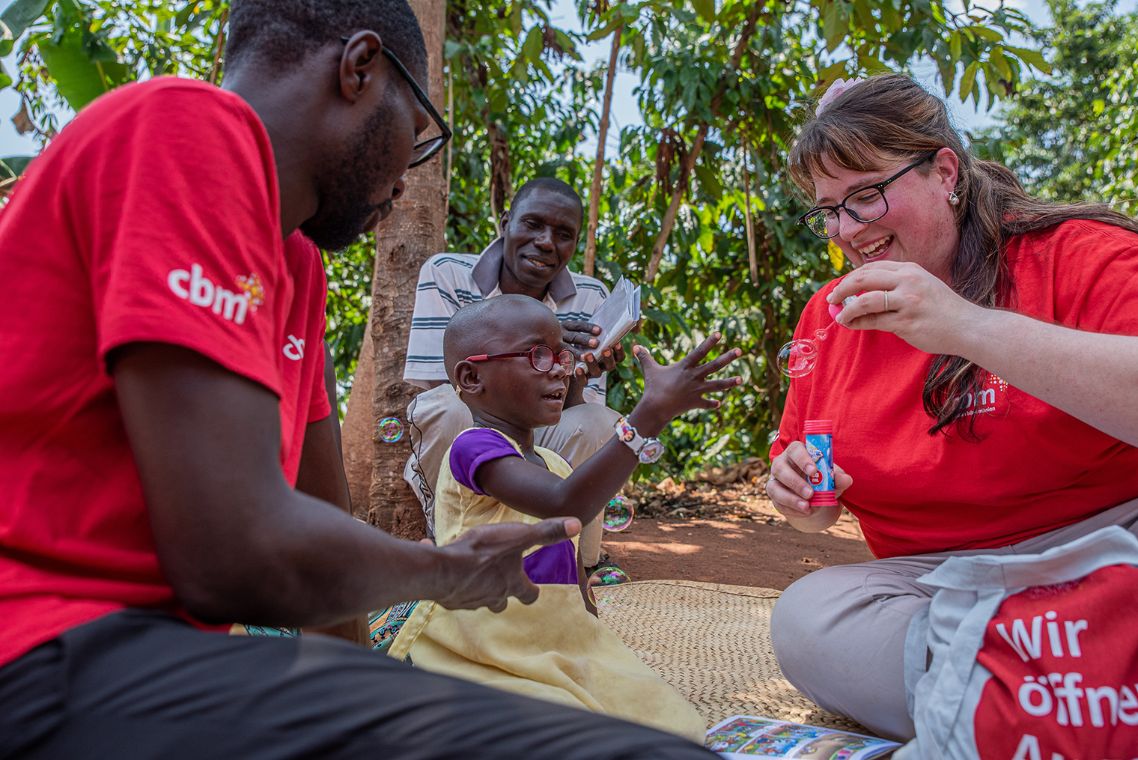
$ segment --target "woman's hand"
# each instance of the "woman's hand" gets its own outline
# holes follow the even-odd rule
[[[916,348],[931,354],[946,354],[961,355],[967,332],[978,327],[990,310],[967,301],[952,290],[946,283],[915,263],[882,261],[865,264],[844,278],[827,297],[828,302],[838,304],[850,299],[836,318],[839,324],[854,330],[880,330],[894,333]]]
[[[779,455],[773,460],[765,491],[776,509],[797,527],[804,530],[823,530],[834,522],[840,512],[840,507],[810,505],[809,500],[814,491],[808,480],[819,472],[815,464],[802,441],[794,441]],[[853,482],[853,478],[835,463],[834,468],[835,491],[838,499]]]
[[[675,364],[661,365],[656,362],[646,348],[638,345],[633,348],[634,355],[640,362],[645,384],[644,395],[634,411],[637,426],[644,435],[654,436],[673,418],[691,409],[715,409],[721,404],[719,400],[706,398],[706,394],[728,390],[741,384],[742,377],[709,380],[709,376],[730,364],[743,353],[739,348],[730,349],[709,362],[702,363],[721,336],[717,332],[699,344],[696,349]]]

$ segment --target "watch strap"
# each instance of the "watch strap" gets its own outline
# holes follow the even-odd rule
[[[637,430],[625,417],[620,416],[613,425],[617,438],[631,449],[641,463],[651,463],[657,461],[663,453],[663,446],[657,438],[642,436]]]

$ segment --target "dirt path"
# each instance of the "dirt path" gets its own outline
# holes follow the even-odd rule
[[[640,513],[627,531],[604,534],[603,547],[634,580],[679,579],[782,589],[798,578],[824,566],[864,561],[872,558],[861,537],[855,520],[845,513],[837,524],[824,533],[806,534],[793,529],[780,518],[763,494],[761,477],[745,483],[722,486],[687,487],[669,484],[634,496]]]
[[[678,579],[783,589],[797,578],[825,566],[865,561],[872,558],[862,540],[829,533],[803,534],[784,524],[769,525],[765,522],[734,518],[700,519],[645,519],[637,519],[626,532],[605,534],[603,547],[634,580]]]

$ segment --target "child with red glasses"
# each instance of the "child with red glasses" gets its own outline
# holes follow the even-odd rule
[[[645,377],[644,397],[631,413],[618,421],[612,439],[574,471],[558,454],[533,444],[533,429],[558,422],[576,357],[561,345],[562,330],[554,314],[540,302],[524,296],[506,295],[464,307],[451,318],[444,335],[444,352],[449,379],[471,411],[475,426],[458,435],[443,462],[436,491],[436,536],[439,544],[448,544],[474,526],[502,522],[531,523],[550,516],[573,516],[585,523],[595,517],[626,482],[638,462],[656,461],[662,449],[655,438],[672,418],[693,408],[716,408],[720,403],[704,395],[737,387],[741,378],[708,379],[742,353],[737,348],[701,364],[719,338],[716,334],[675,365],[659,366],[643,347],[634,350]],[[524,559],[527,573],[541,588],[537,601],[528,606],[513,599],[501,610],[451,611],[431,602],[419,603],[392,643],[390,656],[410,659],[419,667],[657,727],[703,742],[706,723],[686,700],[655,674],[586,607],[584,577],[573,538],[549,547],[535,547]]]

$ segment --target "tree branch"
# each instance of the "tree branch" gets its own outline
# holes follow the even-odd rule
[[[649,265],[646,271],[646,279],[650,284],[655,278],[659,269],[665,247],[672,231],[687,182],[705,142],[709,128],[709,123],[705,122],[699,125],[699,129],[690,149],[681,165],[681,173],[673,191],[670,203],[662,220],[661,228],[654,245]],[[738,70],[742,57],[754,33],[763,5],[756,2],[750,11],[732,55],[730,63],[721,76],[717,89],[712,99],[709,110],[712,117],[717,117],[731,79]]]
[[[614,30],[613,34],[598,133],[598,142],[590,195],[590,202],[584,259],[584,275],[593,276],[595,271],[596,235],[599,213],[599,203],[612,98],[615,73],[623,28],[622,24]]]

